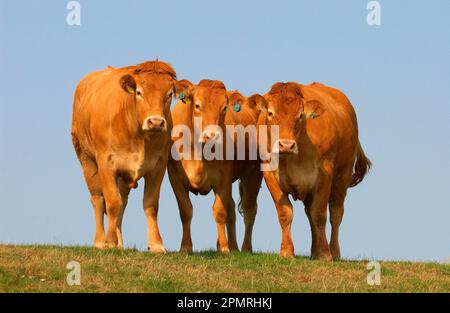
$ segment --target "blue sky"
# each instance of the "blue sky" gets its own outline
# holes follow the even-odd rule
[[[381,1],[381,26],[370,26],[366,22],[366,1],[139,1],[114,2],[81,0],[81,26],[66,25],[67,1],[2,1],[0,9],[0,243],[39,243],[91,245],[94,232],[94,219],[88,193],[71,143],[70,130],[73,93],[78,81],[89,72],[109,66],[123,66],[157,58],[170,62],[180,77],[196,82],[202,78],[221,79],[229,89],[240,89],[244,94],[263,93],[276,81],[319,82],[339,88],[350,98],[357,112],[361,142],[374,167],[363,183],[349,191],[340,238],[343,258],[359,258],[444,261],[450,258],[450,206],[449,202],[450,154],[450,1]],[[254,231],[254,249],[264,251],[279,251],[280,229],[272,200],[264,185],[258,201],[259,208]],[[192,229],[195,250],[215,248],[216,228],[212,214],[213,196],[192,196],[195,209]],[[181,238],[181,225],[173,192],[166,176],[162,188],[159,219],[161,232],[167,248],[177,251]],[[124,245],[144,249],[146,245],[146,224],[142,206],[142,188],[131,193],[124,220]],[[309,227],[301,202],[295,202],[293,236],[297,254],[309,254],[311,239]],[[238,218],[238,240],[243,238],[243,218]],[[238,200],[236,185],[233,193]]]

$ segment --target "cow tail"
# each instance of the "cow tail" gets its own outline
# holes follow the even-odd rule
[[[73,128],[71,134],[72,138],[72,142],[77,155],[79,157],[81,154],[82,148],[81,150],[81,145],[75,132]]]
[[[244,216],[243,213],[242,201],[244,196],[243,184],[242,180],[239,180],[239,192],[240,198],[238,204],[238,211],[241,216]]]
[[[360,140],[358,140],[356,160],[354,167],[354,171],[352,177],[351,184],[350,182],[350,187],[353,187],[357,185],[362,181],[364,177],[368,172],[372,165],[371,161],[368,159],[363,150],[359,141]]]

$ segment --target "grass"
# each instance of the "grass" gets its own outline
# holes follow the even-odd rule
[[[0,292],[450,292],[450,265],[434,263],[392,262],[381,262],[381,285],[369,286],[366,281],[367,273],[367,261],[345,261],[335,262],[313,261],[306,257],[297,257],[291,260],[281,259],[276,254],[256,253],[252,254],[238,253],[223,255],[210,251],[191,254],[171,253],[164,255],[154,255],[134,250],[99,250],[86,247],[28,246],[0,245]],[[66,282],[66,277],[70,270],[65,267],[73,259],[81,264],[81,286],[69,286]]]

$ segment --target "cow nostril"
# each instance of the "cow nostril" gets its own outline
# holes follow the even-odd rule
[[[205,131],[202,136],[204,140],[208,141],[210,140],[214,140],[216,137],[218,133],[215,132]]]
[[[153,128],[151,129],[158,128],[164,128],[165,122],[166,121],[162,118],[148,118],[147,123],[148,128]]]
[[[164,128],[166,124],[166,120],[163,118],[155,116],[156,117],[148,117],[145,122],[146,127],[149,131],[150,129],[157,130],[162,129]]]
[[[296,143],[295,142],[287,141],[279,141],[279,145],[281,150],[284,151],[293,151],[295,149],[296,145]]]

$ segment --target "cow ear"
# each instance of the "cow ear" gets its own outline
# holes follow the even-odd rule
[[[304,104],[304,108],[305,114],[308,119],[312,119],[320,117],[324,112],[325,110],[323,106],[319,101],[315,100],[309,100]]]
[[[120,84],[123,89],[127,92],[133,94],[135,93],[137,86],[135,79],[130,75],[129,74],[122,76],[120,79]]]
[[[239,112],[241,110],[241,106],[244,101],[244,98],[238,91],[234,90],[232,91],[227,91],[227,106],[230,106],[235,112]]]
[[[175,81],[175,87],[174,85],[175,92],[175,96],[180,100],[186,103],[190,96],[193,85],[190,81],[186,80]]]
[[[268,103],[264,97],[258,94],[254,94],[248,98],[248,102],[249,106],[256,109],[261,112],[266,112],[267,110]]]

